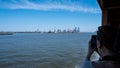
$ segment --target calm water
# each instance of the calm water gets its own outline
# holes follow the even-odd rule
[[[5,35],[0,35],[0,68],[76,68],[76,66],[80,64],[86,54],[87,50],[87,45],[91,35],[91,33],[83,33],[65,34],[40,34],[34,33],[28,34],[22,33],[24,34]]]

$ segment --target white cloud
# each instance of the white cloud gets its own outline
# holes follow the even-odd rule
[[[81,12],[96,13],[100,13],[100,10],[97,8],[87,7],[79,5],[74,4],[76,3],[68,2],[67,4],[67,0],[64,0],[66,3],[63,4],[63,3],[59,1],[55,1],[53,2],[55,3],[49,2],[54,0],[48,0],[48,2],[46,3],[38,3],[32,2],[28,0],[21,0],[19,3],[18,0],[11,0],[11,3],[7,4],[8,3],[4,4],[4,8],[6,5],[6,8],[11,9],[23,9],[38,10],[42,10],[46,11],[51,10],[65,10],[75,12]]]

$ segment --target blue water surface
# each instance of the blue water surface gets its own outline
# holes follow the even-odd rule
[[[85,56],[87,51],[88,41],[89,41],[91,36],[94,33],[75,33],[57,34],[49,34],[31,33],[15,33],[12,35],[0,35],[0,68],[75,68],[75,66],[81,63]]]

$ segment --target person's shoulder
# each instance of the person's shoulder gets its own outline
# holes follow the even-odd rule
[[[92,62],[94,68],[120,68],[120,62],[110,61],[96,61]]]

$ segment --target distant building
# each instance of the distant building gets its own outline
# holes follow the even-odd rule
[[[78,27],[73,28],[75,29],[63,29],[65,30],[57,29],[52,30],[54,31],[50,30],[47,32],[42,32],[45,33],[79,33],[80,32],[80,28]],[[36,31],[37,32],[39,32],[38,28]]]

